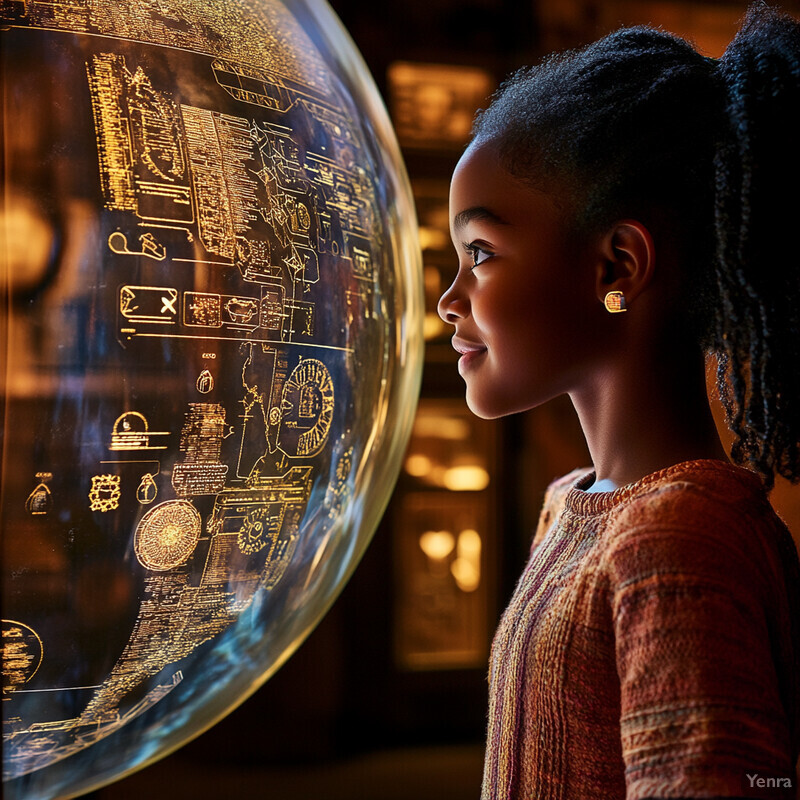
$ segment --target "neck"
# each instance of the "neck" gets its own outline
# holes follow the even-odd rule
[[[634,482],[648,474],[684,461],[709,458],[728,461],[719,439],[707,399],[703,356],[685,347],[681,353],[668,349],[671,357],[665,361],[663,348],[659,348],[659,354],[636,355],[628,352],[622,357],[607,363],[596,379],[569,394],[579,417],[596,472],[596,482],[609,481],[618,486]]]

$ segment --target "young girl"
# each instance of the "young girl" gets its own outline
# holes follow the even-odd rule
[[[488,419],[525,410],[566,392],[580,417],[594,466],[554,482],[547,492],[532,554],[493,641],[484,799],[583,800],[701,797],[794,797],[800,723],[800,570],[792,537],[767,502],[775,473],[800,480],[800,250],[796,240],[800,216],[800,25],[761,4],[752,8],[721,60],[703,57],[683,40],[647,26],[621,30],[584,49],[556,56],[512,76],[477,120],[472,141],[456,168],[451,187],[451,232],[461,260],[455,280],[439,301],[440,316],[455,327],[453,339],[470,409]],[[720,443],[707,401],[704,358],[709,351],[718,356],[718,383],[735,441],[731,465]]]

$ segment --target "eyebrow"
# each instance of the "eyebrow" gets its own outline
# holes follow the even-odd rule
[[[455,229],[460,229],[466,226],[471,222],[477,220],[487,220],[495,224],[502,225],[509,224],[499,216],[484,206],[474,206],[461,211],[455,216],[453,224]]]

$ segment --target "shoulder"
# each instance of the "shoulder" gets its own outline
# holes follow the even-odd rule
[[[655,474],[632,486],[628,494],[609,515],[609,525],[615,538],[626,538],[649,530],[690,529],[698,534],[721,535],[728,540],[736,531],[753,530],[754,523],[758,528],[770,528],[782,525],[770,505],[761,479],[749,470],[715,461],[697,461],[679,465]]]
[[[606,532],[606,561],[612,576],[623,583],[640,580],[652,575],[693,577],[703,581],[732,583],[759,578],[762,586],[767,586],[780,569],[779,544],[791,536],[770,506],[761,479],[750,471],[720,462],[702,461],[678,465],[634,487],[630,497],[622,502],[609,514]]]
[[[631,486],[628,501],[620,504],[616,517],[617,523],[632,525],[660,522],[665,518],[693,518],[711,513],[714,520],[718,517],[735,520],[742,515],[773,515],[761,479],[754,473],[743,468],[717,461],[703,461],[687,462],[654,474]]]

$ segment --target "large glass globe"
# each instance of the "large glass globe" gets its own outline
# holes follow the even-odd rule
[[[328,609],[362,554],[388,500],[413,417],[421,367],[422,292],[411,195],[387,117],[364,65],[332,12],[319,0],[9,0],[0,4],[0,81],[2,101],[2,312],[2,568],[3,742],[5,797],[27,799],[77,796],[160,757],[204,730],[252,692],[284,662]]]

